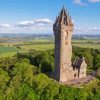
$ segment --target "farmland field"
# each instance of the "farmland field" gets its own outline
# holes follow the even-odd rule
[[[40,44],[36,43],[38,44],[29,45],[25,45],[21,46],[22,49],[28,51],[26,50],[35,49],[40,51],[41,49],[41,51],[51,49],[55,48],[54,47],[54,45],[49,43],[47,44],[42,43],[44,44]]]
[[[1,46],[0,47],[0,57],[3,57],[12,56],[18,52],[20,50],[18,49],[13,47]]]
[[[17,52],[19,50],[16,48],[12,47],[0,46],[0,53],[4,53],[11,52]]]
[[[94,44],[87,43],[83,44],[73,44],[73,46],[75,46],[85,48],[91,48],[96,49],[100,49],[100,44]]]
[[[54,47],[54,38],[49,37],[45,36],[43,37],[42,35],[42,39],[40,36],[38,36],[35,38],[34,38],[30,36],[30,37],[27,38],[27,36],[24,40],[23,36],[20,40],[16,38],[9,38],[7,41],[7,37],[5,42],[5,39],[2,39],[0,43],[1,47],[0,45],[0,57],[4,57],[11,56],[15,55],[17,52],[28,52],[30,49],[31,51],[35,49],[36,50],[43,51],[44,49],[44,51],[49,49],[53,49]],[[72,45],[75,46],[85,48],[89,48],[100,49],[100,39],[80,39],[74,38],[72,41]]]

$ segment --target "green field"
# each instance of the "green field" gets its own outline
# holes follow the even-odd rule
[[[42,39],[34,39],[30,41],[19,42],[15,43],[9,43],[11,44],[5,43],[3,43],[3,46],[0,46],[0,57],[4,57],[11,56],[15,55],[17,52],[28,52],[30,50],[35,50],[33,49],[41,51],[52,49],[54,48],[54,40]],[[99,40],[73,40],[72,42],[73,46],[75,46],[85,48],[89,48],[100,49],[100,44]],[[20,49],[16,48],[19,47],[20,47]]]
[[[96,49],[100,49],[100,44],[92,44],[87,43],[83,44],[73,44],[73,46],[75,46],[85,48],[91,48]]]
[[[20,50],[14,47],[1,46],[0,47],[0,57],[2,57],[13,56],[15,54]]]
[[[13,52],[17,52],[19,50],[16,48],[12,47],[0,46],[0,55],[2,53]]]
[[[30,44],[28,43],[29,44],[18,45],[21,49],[16,48],[16,46],[8,47],[10,46],[0,46],[0,57],[6,57],[15,55],[17,52],[27,52],[27,51],[35,49],[36,50],[41,51],[51,49],[55,48],[54,47],[54,45],[50,43],[43,43],[45,42],[41,43],[38,42],[36,43],[37,42],[33,43],[33,46],[31,42]]]
[[[54,47],[54,45],[49,43],[47,44],[43,44],[45,43],[41,44],[37,44],[29,45],[25,45],[21,46],[22,49],[27,51],[31,49],[35,49],[40,51],[41,49],[41,51],[51,49],[55,48]]]

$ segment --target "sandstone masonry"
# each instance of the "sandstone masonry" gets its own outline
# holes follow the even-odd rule
[[[74,26],[72,22],[71,16],[69,16],[69,13],[63,8],[60,13],[56,19],[55,23],[54,23],[53,27],[55,38],[55,56],[54,54],[55,62],[55,66],[54,77],[58,82],[63,83],[74,79],[86,77],[86,71],[87,65],[84,59],[84,57],[82,58],[76,58],[74,62],[73,63],[71,62],[72,52],[72,46],[71,41],[72,37],[72,33],[74,30]]]

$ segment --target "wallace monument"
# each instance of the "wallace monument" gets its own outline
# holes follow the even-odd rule
[[[55,63],[54,67],[55,65],[54,76],[53,74],[54,79],[61,83],[64,83],[71,80],[75,79],[82,78],[86,77],[86,71],[87,65],[84,59],[84,57],[79,58],[78,56],[73,63],[71,60],[72,56],[72,43],[71,45],[72,34],[74,30],[74,25],[73,25],[71,17],[70,17],[68,12],[66,11],[64,7],[63,8],[60,13],[56,19],[55,24],[54,22],[53,28],[55,39],[55,52],[54,56],[55,62],[53,63]]]

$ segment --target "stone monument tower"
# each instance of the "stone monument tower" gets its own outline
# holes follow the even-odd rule
[[[69,78],[71,74],[72,70],[72,65],[71,61],[72,53],[72,45],[71,43],[72,33],[74,29],[74,26],[72,22],[71,17],[70,17],[68,12],[64,9],[64,6],[60,13],[56,19],[56,20],[53,26],[53,29],[55,37],[55,56],[54,54],[55,58],[55,69],[54,76],[56,80],[62,83],[63,82],[67,81]]]

